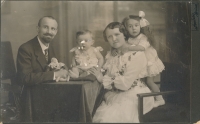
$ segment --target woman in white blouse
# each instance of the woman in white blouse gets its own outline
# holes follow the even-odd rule
[[[106,56],[106,61],[103,67],[106,71],[104,77],[97,68],[90,69],[90,73],[94,74],[97,78],[98,81],[103,83],[104,88],[108,90],[104,96],[104,100],[98,108],[93,118],[93,122],[98,123],[139,123],[138,110],[138,101],[137,94],[142,93],[147,93],[151,92],[147,86],[139,79],[143,77],[142,73],[143,74],[146,69],[147,61],[144,52],[140,52],[130,51],[128,49],[129,44],[125,41],[125,37],[123,33],[123,29],[120,22],[112,22],[105,28],[104,32],[104,39],[109,42],[110,46],[117,50],[117,56],[112,56],[110,51]],[[143,106],[144,110],[143,112],[144,114],[148,112],[153,108],[154,102],[154,97],[148,97],[144,99],[144,104]]]

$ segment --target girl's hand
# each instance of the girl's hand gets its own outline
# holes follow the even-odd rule
[[[132,46],[129,46],[122,48],[122,52],[121,50],[122,54],[124,54],[129,51],[131,50],[128,48]]]

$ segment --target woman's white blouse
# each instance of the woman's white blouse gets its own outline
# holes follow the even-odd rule
[[[135,80],[140,78],[139,75],[147,66],[147,61],[144,52],[136,52],[130,51],[122,55],[113,57],[112,55],[111,57],[110,51],[107,55],[106,58],[106,62],[104,66],[105,71],[106,69],[106,74],[103,78],[103,84],[105,89],[110,89],[112,88],[111,84],[113,83],[116,88],[122,90],[128,90],[133,84],[133,83]]]

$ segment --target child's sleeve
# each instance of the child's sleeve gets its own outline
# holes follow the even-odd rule
[[[145,48],[145,51],[149,46],[150,48],[150,44],[146,36],[142,36],[144,37],[141,37],[140,41],[138,45],[139,45]]]
[[[75,59],[75,54],[73,54],[72,61],[72,67],[75,67],[77,65]]]
[[[73,48],[68,52],[73,52],[77,50],[77,47],[75,47]]]

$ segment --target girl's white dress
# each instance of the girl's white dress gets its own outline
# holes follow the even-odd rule
[[[130,38],[128,39],[128,43],[135,46],[138,45],[140,45],[144,47],[145,49],[145,54],[148,62],[147,67],[147,72],[143,72],[142,76],[143,75],[150,77],[155,76],[164,70],[164,68],[165,68],[163,63],[162,62],[159,58],[157,52],[150,44],[147,38],[144,34],[140,33],[142,34],[140,34],[135,38]]]
[[[101,47],[90,47],[87,51],[81,50],[76,47],[75,47],[71,49],[70,52],[74,52],[74,57],[77,64],[76,67],[77,67],[83,70],[86,70],[94,66],[98,66],[98,59],[96,55],[96,52],[102,51],[104,49]]]
[[[144,85],[144,83],[140,81],[139,77],[140,73],[146,70],[147,61],[144,52],[137,52],[129,51],[123,55],[112,57],[109,51],[106,57],[106,62],[104,66],[104,69],[106,69],[106,73],[104,77],[103,78],[103,84],[105,89],[109,89],[109,91],[105,94],[104,99],[104,100],[97,110],[93,118],[93,122],[98,123],[135,123],[139,122],[138,111],[138,99],[137,94],[142,93],[147,93],[151,92],[148,87]],[[154,102],[154,98],[152,97],[146,97],[148,98],[144,98],[144,103],[143,107],[144,109],[143,113],[147,113],[148,112],[153,108]],[[116,88],[113,88],[113,84],[114,86]]]

